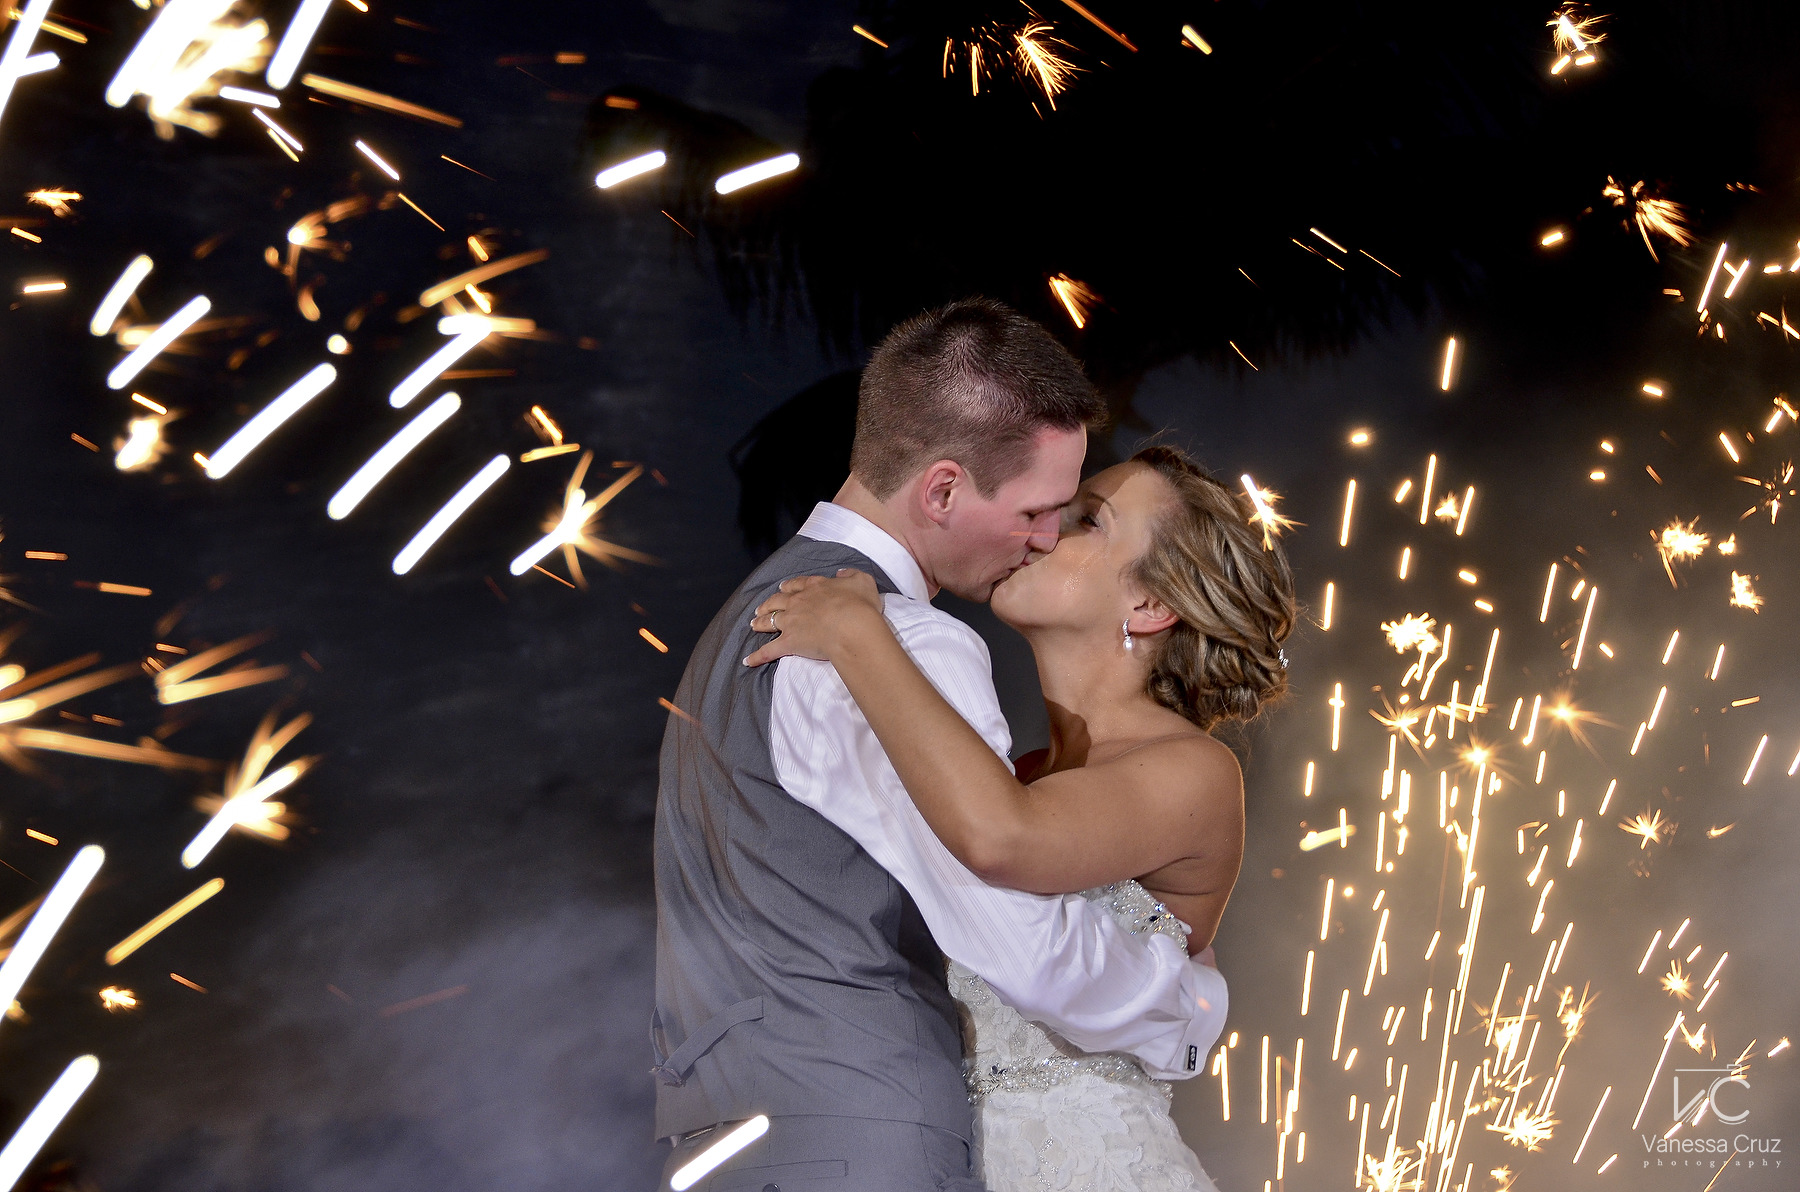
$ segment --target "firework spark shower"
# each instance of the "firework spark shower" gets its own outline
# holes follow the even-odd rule
[[[1790,1188],[1800,1135],[1795,841],[1800,841],[1800,568],[1793,541],[1800,398],[1800,140],[1786,122],[1800,17],[1768,3],[1355,9],[1323,4],[799,4],[648,0],[570,7],[347,0],[1,0],[0,353],[0,965],[0,1164],[21,1189],[657,1187],[649,1045],[656,935],[650,852],[659,744],[686,660],[725,596],[845,475],[858,369],[893,323],[944,300],[987,293],[1041,321],[1081,360],[1112,414],[1089,448],[1092,472],[1160,433],[1253,503],[1257,534],[1292,558],[1303,621],[1287,642],[1292,698],[1232,743],[1247,775],[1245,864],[1215,945],[1232,997],[1224,1034],[1174,1092],[1173,1119],[1222,1189]],[[1018,753],[1047,740],[1030,650],[983,607],[941,598],[986,639]]]

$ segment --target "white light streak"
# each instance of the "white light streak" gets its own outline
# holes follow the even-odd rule
[[[715,181],[715,191],[720,194],[728,194],[754,184],[798,169],[800,158],[796,153],[787,153],[725,174]]]
[[[1769,741],[1769,736],[1764,733],[1753,755],[1742,781],[1742,785],[1747,786],[1749,785],[1758,763]]]
[[[1447,392],[1451,388],[1456,358],[1457,344],[1455,337],[1449,337],[1446,342],[1440,380],[1440,389]]]
[[[1727,247],[1726,243],[1721,242],[1704,287],[1697,309],[1697,315],[1704,315],[1707,309],[1708,299],[1724,258]]]
[[[392,179],[396,181],[401,180],[398,172],[364,141],[357,140],[354,145],[361,153]]]
[[[104,850],[94,844],[80,849],[45,898],[0,968],[0,1020],[4,1020],[4,1008],[10,1006],[39,960],[104,861]]]
[[[0,113],[3,113],[19,78],[49,68],[38,63],[45,55],[32,55],[31,50],[51,6],[51,0],[30,0],[22,13],[18,14],[16,26],[3,54],[0,54]],[[51,53],[49,66],[54,66],[59,59]]]
[[[269,85],[279,91],[290,84],[330,5],[332,0],[303,0],[280,42],[268,66],[265,77]]]
[[[620,183],[663,167],[668,159],[664,150],[656,150],[623,161],[600,171],[595,178],[596,187],[607,190]]]
[[[490,333],[485,323],[481,327],[464,331],[443,346],[397,385],[390,395],[390,404],[396,408],[403,408],[461,357],[468,353]]]
[[[728,1133],[679,1170],[672,1176],[670,1186],[673,1192],[684,1192],[718,1167],[767,1132],[770,1120],[764,1115],[758,1115]]]
[[[161,10],[121,66],[104,93],[105,102],[116,108],[122,107],[141,91],[152,76],[173,71],[179,57],[201,27],[223,15],[232,5],[232,0],[171,0]]]
[[[442,395],[398,432],[359,468],[331,499],[327,507],[328,515],[335,520],[341,520],[354,510],[367,494],[428,436],[458,411],[461,403],[458,394],[451,392]]]
[[[1597,597],[1597,587],[1590,587],[1589,596],[1573,658],[1572,669],[1579,669],[1588,630]]]
[[[223,478],[271,434],[335,381],[337,373],[333,365],[326,363],[318,365],[271,402],[210,455],[205,471],[208,477],[215,480]]]
[[[498,455],[493,458],[435,513],[393,561],[393,572],[400,575],[406,574],[468,508],[509,469],[511,461],[510,455]]]
[[[1356,494],[1357,481],[1353,478],[1348,481],[1340,534],[1340,546],[1347,546],[1349,541]]]
[[[220,88],[219,95],[221,99],[236,101],[258,106],[278,109],[282,106],[279,97],[270,94],[227,85]]]
[[[96,1077],[99,1067],[98,1059],[91,1054],[78,1057],[69,1064],[17,1130],[0,1154],[0,1188],[11,1189],[21,1179],[48,1139]]]
[[[203,295],[191,300],[151,334],[118,364],[109,375],[107,381],[108,387],[115,390],[122,389],[143,370],[146,365],[210,310],[210,300]]]

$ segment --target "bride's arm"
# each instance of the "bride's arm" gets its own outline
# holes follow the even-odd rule
[[[945,846],[968,868],[989,883],[1040,893],[1065,893],[1143,875],[1237,838],[1236,797],[1202,797],[1207,793],[1236,796],[1242,785],[1235,759],[1223,746],[1203,737],[1174,740],[1134,751],[1113,762],[1049,775],[1029,785],[1022,783],[920,672],[888,627],[870,577],[859,573],[834,579],[811,577],[790,581],[757,611],[754,627],[781,634],[745,660],[753,666],[794,654],[830,660],[860,707],[921,814]]]

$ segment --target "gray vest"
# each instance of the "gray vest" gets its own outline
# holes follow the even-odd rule
[[[697,645],[677,694],[662,746],[654,847],[657,908],[656,1007],[651,1027],[658,1085],[656,1134],[664,1137],[755,1115],[821,1114],[916,1122],[971,1137],[972,1118],[962,1075],[962,1049],[957,1008],[947,992],[943,958],[905,890],[844,832],[785,792],[774,773],[768,736],[776,666],[745,669],[740,660],[769,638],[748,628],[753,609],[784,579],[854,567],[871,572],[885,593],[895,586],[867,557],[844,545],[796,537],[771,556],[726,603]]]

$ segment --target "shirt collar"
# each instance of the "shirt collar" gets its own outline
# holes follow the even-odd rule
[[[899,541],[867,519],[843,506],[827,502],[819,502],[798,532],[800,536],[815,540],[839,543],[861,552],[882,569],[902,594],[914,599],[929,601],[930,592],[921,568],[911,554]]]

